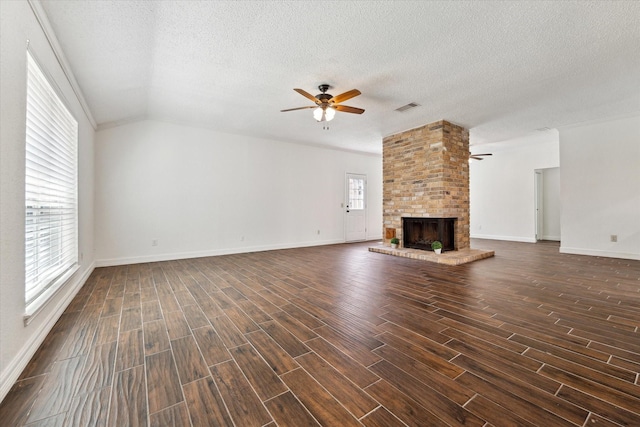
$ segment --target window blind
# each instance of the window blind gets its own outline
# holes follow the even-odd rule
[[[66,107],[30,53],[27,52],[26,158],[25,189],[25,298],[28,314],[38,309],[63,282],[77,269],[78,253],[77,166],[78,123]]]

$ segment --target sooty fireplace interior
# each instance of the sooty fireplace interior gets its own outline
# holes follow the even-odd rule
[[[456,218],[434,218],[432,217],[426,218],[402,217],[403,231],[403,247],[425,250],[431,250],[431,242],[438,240],[443,244],[443,251],[451,250],[455,250],[455,236],[454,231]]]

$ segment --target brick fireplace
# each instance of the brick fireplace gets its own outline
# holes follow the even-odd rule
[[[469,135],[467,129],[444,121],[440,121],[383,138],[383,222],[385,241],[389,242],[390,237],[398,237],[401,241],[399,246],[403,248],[403,218],[455,218],[454,235],[454,250],[466,249],[470,247],[469,214]]]

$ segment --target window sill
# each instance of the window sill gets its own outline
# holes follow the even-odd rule
[[[28,326],[31,322],[44,308],[48,303],[64,286],[73,275],[79,270],[80,266],[76,264],[68,270],[40,296],[26,306],[23,318],[24,326]]]

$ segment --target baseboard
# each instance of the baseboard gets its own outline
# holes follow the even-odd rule
[[[560,242],[561,240],[561,236],[551,235],[544,235],[543,237],[542,235],[542,240],[551,241],[556,241]]]
[[[148,255],[135,257],[117,258],[96,260],[96,267],[104,267],[144,263],[196,258],[225,255],[266,251],[273,250],[288,249],[344,243],[343,239],[330,240],[283,244],[255,246],[251,247],[245,247],[199,251],[175,253],[171,253]]]
[[[471,234],[470,237],[480,239],[498,240],[509,241],[519,242],[532,243],[536,243],[536,239],[531,237],[509,236],[488,235],[476,234]]]
[[[29,339],[18,353],[9,363],[0,375],[0,402],[2,402],[33,356],[69,304],[85,283],[95,268],[95,263],[92,263],[75,282],[68,285],[66,292],[55,307],[43,321],[43,326]]]
[[[636,253],[630,253],[598,250],[579,248],[573,248],[569,247],[561,246],[559,250],[561,253],[581,255],[598,256],[602,257],[615,258],[634,260],[640,260],[640,254]]]

